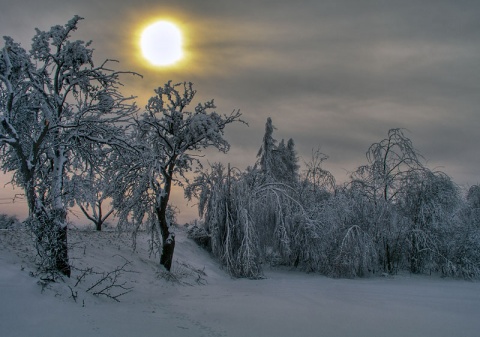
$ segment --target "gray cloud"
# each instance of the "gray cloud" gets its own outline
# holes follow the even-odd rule
[[[36,26],[46,29],[53,24],[64,24],[74,13],[86,17],[77,33],[80,39],[93,39],[97,59],[119,58],[121,68],[137,71],[144,75],[144,80],[125,77],[125,93],[138,95],[140,107],[152,93],[153,88],[170,79],[192,81],[196,84],[199,100],[215,98],[220,111],[228,112],[240,108],[251,127],[233,126],[226,134],[232,145],[231,154],[226,156],[211,155],[215,159],[230,161],[240,168],[252,165],[263,135],[265,119],[270,115],[277,128],[277,139],[294,137],[300,156],[308,161],[312,148],[319,147],[331,157],[325,166],[335,172],[338,180],[344,180],[346,170],[353,170],[364,162],[364,153],[370,144],[385,137],[389,128],[406,127],[414,143],[433,167],[440,166],[460,184],[474,184],[480,182],[480,157],[478,153],[480,118],[480,3],[476,1],[372,1],[259,1],[179,0],[175,2],[144,0],[134,2],[117,0],[92,1],[24,1],[16,3],[1,0],[0,31],[28,43]],[[192,54],[192,61],[183,69],[154,71],[133,61],[134,44],[132,30],[150,15],[173,15],[189,29],[188,47]]]

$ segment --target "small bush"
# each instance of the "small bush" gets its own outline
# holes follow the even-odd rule
[[[193,240],[195,242],[200,246],[210,251],[210,242],[211,238],[207,231],[203,226],[199,226],[195,223],[193,226],[188,229],[187,233],[189,238]]]
[[[11,216],[4,214],[0,214],[0,229],[11,229],[20,225],[20,223],[16,216]]]

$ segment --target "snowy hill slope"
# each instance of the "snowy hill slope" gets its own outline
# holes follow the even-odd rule
[[[158,264],[158,258],[148,255],[148,234],[139,235],[136,253],[132,252],[130,238],[110,232],[92,232],[70,231],[71,261],[75,268],[72,278],[42,286],[38,279],[28,274],[36,269],[30,257],[33,252],[28,242],[29,235],[21,231],[0,231],[0,337],[27,336],[208,336],[463,336],[479,336],[480,329],[480,283],[403,275],[392,278],[376,278],[356,280],[333,279],[292,271],[268,271],[264,280],[231,279],[207,253],[198,247],[180,229],[177,234],[176,257],[172,276],[163,273]],[[122,267],[116,283],[122,287],[110,289],[113,296],[127,290],[131,291],[115,300],[104,295],[94,296],[93,292],[101,290],[102,284],[85,292],[109,271]],[[91,267],[90,274],[84,272]]]

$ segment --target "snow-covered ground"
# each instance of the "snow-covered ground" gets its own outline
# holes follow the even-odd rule
[[[70,231],[71,261],[76,268],[71,279],[42,286],[35,277],[28,275],[35,269],[29,256],[32,252],[26,232],[17,231],[0,231],[0,337],[57,336],[100,336],[104,337],[157,336],[329,336],[383,336],[480,336],[480,283],[430,277],[405,275],[388,278],[383,277],[351,280],[331,278],[289,270],[267,271],[263,280],[231,279],[208,254],[190,241],[182,231],[177,232],[176,261],[172,271],[178,280],[166,280],[157,264],[158,258],[148,256],[147,245],[148,235],[140,235],[136,252],[132,253],[129,238],[110,232],[90,232]],[[133,287],[131,292],[119,298],[119,303],[104,296],[96,296],[85,292],[101,275],[86,275],[79,284],[75,285],[83,270],[91,266],[95,272],[110,271],[125,263],[126,258],[129,262],[118,281],[126,287]]]

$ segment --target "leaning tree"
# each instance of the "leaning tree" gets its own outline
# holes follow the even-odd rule
[[[125,146],[120,126],[137,108],[118,92],[120,72],[107,68],[108,60],[96,66],[93,61],[93,50],[90,42],[71,39],[71,33],[75,31],[81,18],[76,16],[63,26],[57,25],[46,31],[36,30],[29,53],[11,38],[5,37],[5,45],[0,51],[0,163],[3,170],[13,172],[12,183],[24,189],[29,209],[29,223],[33,232],[43,269],[50,272],[60,272],[70,276],[67,242],[67,225],[66,186],[71,176],[87,161],[95,165],[94,158],[113,146]]]
[[[152,226],[152,247],[161,248],[160,263],[169,271],[171,267],[175,244],[175,235],[168,214],[169,202],[173,183],[181,186],[186,173],[190,171],[198,164],[198,152],[206,148],[215,148],[223,152],[229,151],[229,144],[223,136],[226,125],[240,120],[241,112],[234,110],[230,115],[220,115],[214,111],[215,107],[213,100],[196,105],[193,111],[186,110],[192,102],[196,93],[191,83],[173,84],[169,82],[162,87],[155,89],[155,95],[149,99],[145,112],[139,116],[131,127],[131,150],[118,153],[118,158],[114,162],[116,191],[114,198],[115,207],[119,210],[120,222],[133,223],[134,228],[138,228],[146,219]]]

